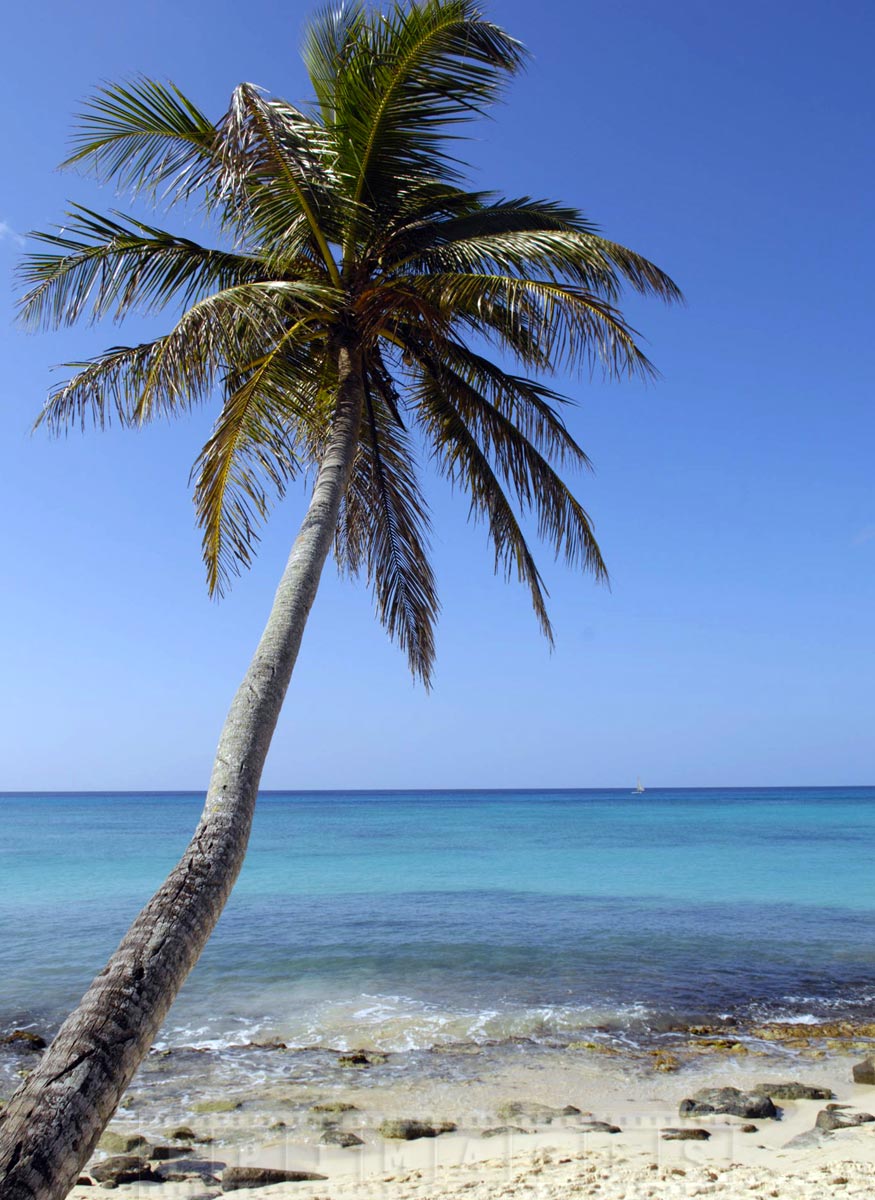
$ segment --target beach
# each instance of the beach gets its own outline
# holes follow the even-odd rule
[[[116,1194],[177,1200],[218,1195],[228,1169],[239,1166],[314,1173],[323,1179],[270,1183],[257,1189],[260,1196],[319,1198],[467,1198],[593,1196],[601,1197],[766,1196],[786,1198],[871,1195],[875,1184],[875,1122],[830,1131],[815,1129],[818,1116],[831,1103],[840,1122],[875,1109],[875,1086],[852,1083],[852,1056],[815,1030],[809,1046],[788,1052],[783,1043],[741,1055],[711,1049],[697,1061],[669,1071],[616,1057],[609,1063],[588,1051],[566,1052],[562,1059],[507,1057],[501,1070],[491,1069],[476,1047],[455,1048],[471,1067],[465,1082],[393,1082],[388,1061],[348,1068],[348,1082],[336,1088],[297,1085],[291,1065],[285,1095],[266,1096],[257,1088],[193,1106],[185,1129],[196,1137],[167,1140],[175,1122],[143,1121],[137,1113],[136,1093],[111,1124],[112,1135],[145,1137],[151,1145],[132,1152],[148,1157],[155,1144],[177,1148],[178,1157],[151,1162],[155,1173],[170,1180],[120,1183]],[[762,1096],[762,1084],[779,1092],[791,1081],[824,1090],[820,1098],[774,1099],[775,1116],[751,1119],[725,1114],[679,1116],[680,1102],[706,1088],[735,1088],[741,1096]],[[385,1134],[399,1131],[393,1120],[456,1126],[447,1132],[406,1141]],[[81,1200],[101,1194],[101,1184],[82,1184],[72,1194]],[[363,1142],[345,1147],[323,1143],[339,1131]],[[684,1130],[683,1140],[667,1140],[666,1130]],[[105,1161],[110,1151],[100,1151],[93,1163]],[[208,1112],[209,1104],[229,1111]]]

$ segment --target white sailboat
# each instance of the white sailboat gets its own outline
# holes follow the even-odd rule
[[[638,776],[636,786],[633,790],[633,794],[640,794],[646,792],[641,780],[640,776]]]

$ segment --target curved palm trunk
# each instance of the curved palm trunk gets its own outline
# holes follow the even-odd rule
[[[180,862],[134,922],[110,960],[61,1029],[38,1066],[11,1101],[0,1123],[0,1199],[5,1200],[62,1200],[75,1181],[159,1029],[175,997],[208,940],[242,866],[263,766],[300,646],[303,631],[335,533],[340,505],[350,479],[362,410],[362,385],[356,355],[343,345],[338,351],[339,389],[333,429],[318,472],[310,504],[281,579],[264,633],[229,711],[218,746],[206,803],[198,826]]]

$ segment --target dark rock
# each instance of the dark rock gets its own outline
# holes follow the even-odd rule
[[[744,1124],[739,1127],[739,1131],[743,1133],[749,1133],[758,1132],[758,1126],[747,1123],[749,1124]]]
[[[159,1181],[160,1177],[153,1169],[147,1160],[139,1156],[131,1155],[116,1155],[89,1167],[89,1172],[95,1181],[103,1185],[110,1184],[117,1185],[131,1182],[148,1181]]]
[[[379,1126],[378,1131],[384,1138],[400,1140],[414,1140],[422,1138],[433,1138],[456,1129],[456,1125],[451,1122],[439,1122],[434,1124],[412,1119],[397,1118],[384,1120]]]
[[[141,1133],[123,1133],[112,1130],[105,1130],[98,1143],[98,1148],[106,1151],[110,1154],[138,1154],[144,1157],[149,1157],[150,1143]]]
[[[366,1067],[371,1065],[368,1056],[363,1052],[353,1052],[353,1053],[342,1055],[338,1058],[338,1065],[345,1067]]]
[[[27,1030],[15,1030],[10,1034],[0,1039],[0,1044],[12,1045],[18,1048],[39,1051],[45,1049],[47,1045],[46,1040],[39,1035]]]
[[[815,1128],[826,1132],[855,1127],[862,1124],[875,1121],[875,1116],[868,1113],[856,1113],[821,1110],[816,1117]]]
[[[821,1023],[816,1025],[800,1025],[796,1023],[774,1023],[750,1029],[749,1034],[763,1040],[782,1041],[805,1045],[809,1044],[816,1039],[850,1039],[875,1038],[875,1022],[834,1021]]]
[[[826,1111],[833,1112],[846,1110],[853,1107],[847,1104],[831,1103],[826,1105]]]
[[[317,1103],[311,1106],[310,1112],[324,1114],[340,1114],[354,1111],[358,1111],[357,1106],[351,1103],[336,1101],[327,1101]]]
[[[519,1126],[509,1125],[505,1125],[497,1127],[491,1128],[482,1131],[480,1136],[484,1138],[489,1138],[502,1135],[513,1134],[528,1134],[534,1132]]]
[[[83,1175],[77,1178],[76,1182],[76,1186],[94,1186],[94,1181],[89,1176]]]
[[[191,1154],[194,1149],[190,1146],[153,1145],[148,1155],[150,1159],[160,1161],[179,1158]]]
[[[854,1082],[864,1084],[875,1085],[875,1058],[869,1056],[861,1062],[852,1066],[852,1073]]]
[[[825,1100],[831,1100],[835,1094],[827,1087],[807,1085],[796,1081],[788,1082],[758,1084],[752,1090],[754,1094],[767,1096],[773,1099],[782,1100],[798,1100],[802,1099]]]
[[[349,1053],[343,1054],[338,1058],[338,1065],[344,1067],[351,1067],[364,1068],[375,1065],[383,1065],[387,1060],[388,1056],[384,1054],[375,1052],[367,1052],[363,1050],[356,1050]]]
[[[166,1132],[166,1136],[172,1140],[191,1141],[197,1140],[196,1135],[190,1127],[186,1126],[180,1126]]]
[[[327,1145],[337,1145],[343,1147],[350,1147],[364,1145],[364,1140],[351,1132],[335,1128],[325,1130],[320,1139],[320,1144]]]
[[[524,1102],[514,1101],[503,1104],[497,1111],[499,1117],[505,1120],[517,1118],[523,1118],[536,1123],[549,1123],[558,1118],[584,1115],[576,1106],[568,1105],[562,1108],[557,1108],[535,1102]]]
[[[617,1134],[622,1132],[621,1128],[607,1122],[596,1120],[584,1122],[580,1129],[585,1132],[599,1132],[613,1134]]]
[[[496,1044],[492,1041],[488,1041],[484,1043],[480,1043],[472,1041],[458,1041],[460,1042],[442,1043],[433,1044],[430,1048],[430,1052],[437,1054],[448,1054],[475,1055],[481,1053],[485,1045],[491,1045]]]
[[[747,1118],[764,1119],[776,1119],[778,1115],[777,1111],[769,1096],[753,1093],[745,1093],[734,1087],[704,1088],[696,1092],[693,1097],[682,1100],[679,1107],[679,1116],[721,1114],[729,1114]]]
[[[708,1141],[711,1135],[709,1131],[705,1129],[693,1127],[683,1128],[666,1128],[661,1130],[662,1140],[670,1141],[673,1140],[687,1140]]]
[[[321,1181],[327,1179],[325,1175],[304,1171],[293,1171],[256,1167],[229,1167],[224,1172],[221,1180],[223,1192],[236,1190],[257,1188],[285,1182]]]

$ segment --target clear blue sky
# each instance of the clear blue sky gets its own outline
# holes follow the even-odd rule
[[[492,577],[484,531],[466,526],[466,505],[434,484],[435,556],[443,603],[436,688],[430,697],[411,683],[402,657],[375,623],[367,591],[326,572],[263,782],[269,787],[539,786],[685,785],[873,783],[875,557],[873,292],[872,52],[875,10],[861,0],[716,4],[627,0],[609,4],[498,0],[489,11],[534,51],[532,66],[468,152],[481,184],[577,203],[611,236],[649,255],[677,279],[689,299],[685,310],[630,300],[626,308],[664,377],[655,385],[567,382],[579,404],[570,422],[597,466],[579,485],[613,575],[610,593],[545,561],[558,643],[550,655],[520,590]],[[309,6],[267,0],[79,5],[39,0],[6,13],[2,56],[5,102],[0,251],[4,396],[0,472],[3,552],[0,789],[205,788],[222,717],[259,632],[301,510],[300,492],[275,512],[255,568],[220,606],[207,600],[186,476],[211,419],[208,413],[137,435],[91,433],[56,442],[28,432],[51,378],[49,366],[140,335],[138,326],[24,336],[12,327],[12,271],[22,232],[59,221],[66,197],[106,207],[120,202],[88,181],[57,172],[77,104],[97,82],[141,72],[172,79],[218,117],[234,84],[249,79],[295,101],[308,97],[296,47]]]

